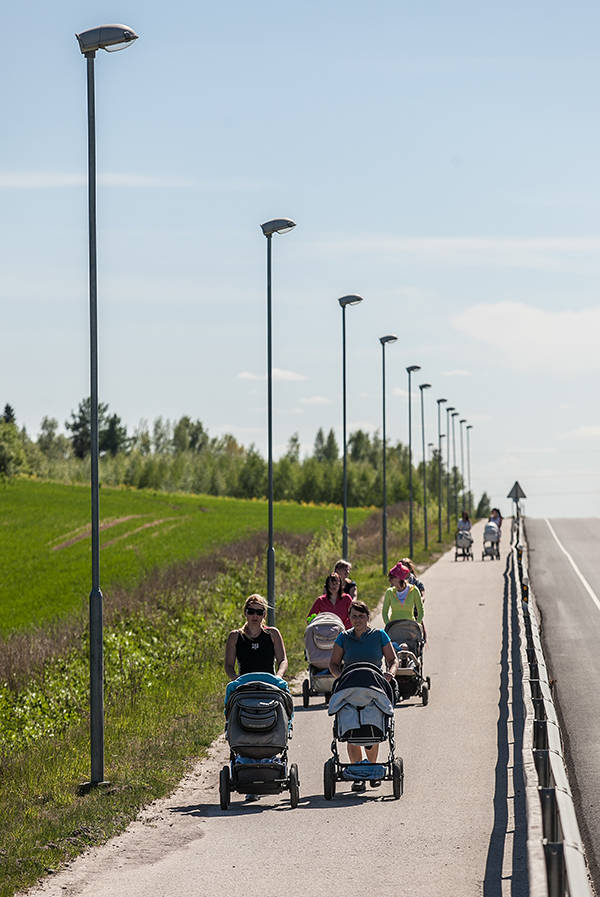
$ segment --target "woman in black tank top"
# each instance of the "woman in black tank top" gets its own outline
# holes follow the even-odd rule
[[[243,627],[230,632],[226,645],[225,668],[231,680],[247,673],[265,672],[273,674],[276,667],[276,674],[283,677],[288,665],[284,643],[279,630],[274,627],[268,627],[264,625],[268,602],[261,596],[255,593],[247,598],[244,607],[246,621]],[[236,673],[236,660],[238,671]]]

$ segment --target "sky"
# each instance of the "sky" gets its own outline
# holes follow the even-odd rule
[[[382,427],[381,335],[399,336],[386,350],[388,439],[408,440],[407,365],[422,366],[413,378],[415,457],[420,460],[420,382],[432,384],[424,395],[426,442],[438,443],[436,398],[445,398],[471,426],[471,479],[477,499],[485,489],[505,515],[512,509],[506,495],[516,479],[524,489],[529,516],[596,516],[600,493],[600,351],[600,121],[597,111],[600,9],[596,2],[441,2],[437,0],[323,0],[210,3],[173,0],[167,9],[153,1],[21,2],[4,10],[5,43],[0,59],[0,333],[0,406],[9,401],[32,437],[46,414],[64,423],[89,390],[86,72],[74,33],[117,21],[135,29],[140,39],[126,51],[96,58],[100,396],[132,431],[144,419],[198,417],[213,436],[227,432],[266,453],[266,243],[259,224],[274,217],[291,216],[298,227],[273,239],[274,440],[277,457],[296,431],[307,454],[320,426],[341,436],[341,295],[358,292],[365,301],[347,310],[348,428],[375,432]]]

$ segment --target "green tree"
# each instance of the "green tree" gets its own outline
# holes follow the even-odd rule
[[[71,433],[71,442],[73,454],[78,458],[83,459],[89,455],[91,450],[91,399],[87,397],[81,401],[76,412],[71,412],[71,420],[65,422],[65,426]],[[103,432],[107,425],[108,404],[98,402],[98,422],[99,444],[101,441]]]
[[[161,415],[154,421],[152,442],[155,454],[166,454],[170,452],[172,447],[172,437],[171,424],[169,419],[163,420]]]
[[[339,449],[333,429],[331,429],[327,437],[324,447],[323,456],[323,460],[327,462],[334,462],[338,459],[339,453]]]
[[[121,451],[125,450],[129,444],[126,427],[122,425],[121,420],[115,413],[106,418],[105,426],[99,435],[99,449],[102,454],[108,453],[114,457]]]
[[[482,495],[476,510],[475,515],[478,518],[482,518],[489,517],[491,510],[491,501],[489,497],[485,491]]]
[[[324,458],[325,446],[325,439],[323,429],[319,428],[316,435],[314,444],[313,455],[316,460],[320,462],[326,459]]]
[[[16,423],[16,417],[14,409],[9,403],[6,403],[4,410],[0,419],[4,421],[5,423],[14,424]]]
[[[58,420],[45,416],[42,420],[40,427],[40,433],[37,440],[37,445],[41,452],[49,459],[56,460],[67,458],[70,454],[71,444],[67,437],[62,434],[57,433],[58,427]]]
[[[15,423],[5,421],[4,418],[0,418],[0,475],[9,476],[19,473],[27,473],[29,469],[25,453],[23,442],[23,436],[19,431]]]
[[[299,434],[296,432],[290,437],[286,454],[284,457],[293,463],[297,464],[300,460],[300,443]]]

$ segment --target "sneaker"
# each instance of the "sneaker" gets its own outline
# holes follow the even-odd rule
[[[381,780],[370,780],[369,784],[371,788],[377,788],[381,786]]]
[[[246,795],[245,801],[248,802],[254,802],[259,800],[260,796],[256,794],[250,793]]]
[[[361,793],[366,790],[366,783],[363,781],[354,781],[351,790],[354,792]]]

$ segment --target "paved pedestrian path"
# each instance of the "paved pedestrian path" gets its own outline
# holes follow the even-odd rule
[[[283,897],[330,897],[333,891],[355,895],[398,893],[406,897],[520,897],[527,894],[525,805],[520,763],[520,678],[511,676],[519,653],[512,641],[514,596],[506,573],[509,532],[505,533],[501,562],[481,559],[482,524],[475,528],[475,562],[454,561],[454,551],[447,553],[423,575],[426,591],[425,616],[429,640],[425,655],[425,672],[432,680],[428,707],[414,699],[396,708],[396,750],[405,760],[405,793],[399,801],[392,799],[391,782],[357,795],[342,785],[332,802],[323,800],[322,769],[330,754],[331,722],[323,703],[314,699],[306,711],[298,699],[290,758],[300,769],[300,806],[292,811],[286,794],[247,805],[236,794],[227,813],[219,809],[218,772],[228,755],[222,738],[170,798],[153,803],[125,833],[77,860],[33,891],[36,896],[151,897]],[[513,717],[513,696],[519,712]]]

